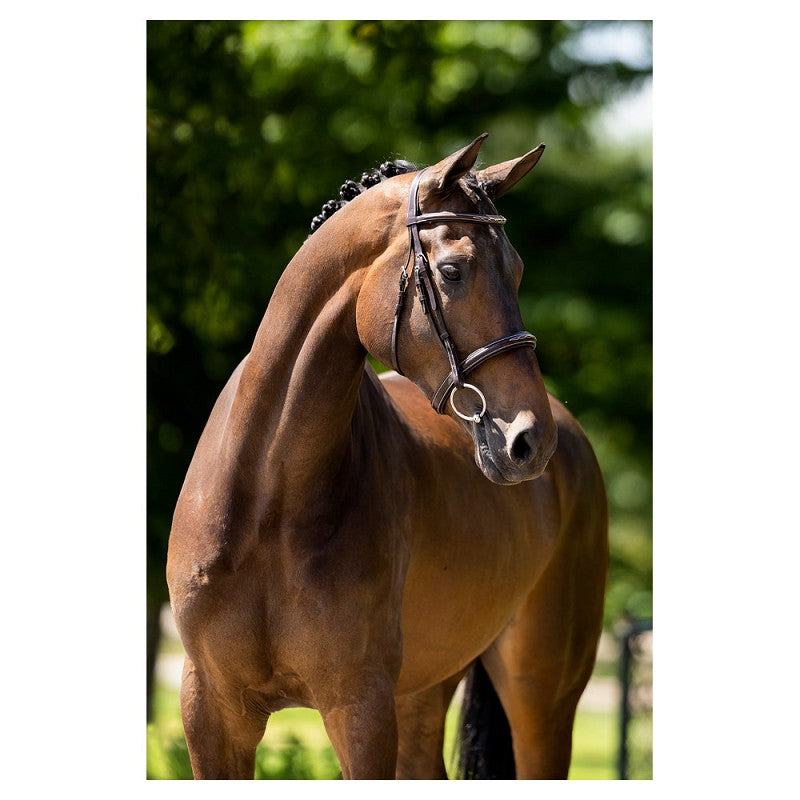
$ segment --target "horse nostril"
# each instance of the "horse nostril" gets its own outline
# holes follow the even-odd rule
[[[526,430],[519,433],[514,440],[510,452],[513,459],[518,463],[526,463],[530,460],[532,453],[532,449],[529,443],[530,430]]]

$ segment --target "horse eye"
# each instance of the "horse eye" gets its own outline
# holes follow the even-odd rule
[[[461,271],[456,267],[449,264],[445,264],[439,268],[439,271],[446,280],[452,282],[457,282],[461,280]]]

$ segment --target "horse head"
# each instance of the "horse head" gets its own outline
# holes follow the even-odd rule
[[[524,263],[501,228],[504,221],[491,202],[506,192],[535,166],[544,148],[543,144],[519,158],[472,172],[485,133],[467,146],[419,173],[397,176],[384,183],[388,209],[381,218],[390,229],[390,244],[370,269],[359,296],[357,324],[361,341],[377,358],[393,364],[429,397],[437,411],[448,414],[472,436],[475,461],[486,477],[498,484],[511,484],[540,477],[557,446],[556,428],[534,349],[536,337],[524,331],[517,296]],[[391,338],[387,335],[387,297],[398,298],[397,267],[400,253],[406,254]],[[402,211],[397,214],[398,198]]]

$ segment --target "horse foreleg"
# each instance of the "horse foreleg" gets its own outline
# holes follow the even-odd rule
[[[602,537],[598,536],[596,552],[557,554],[516,616],[482,658],[508,719],[512,736],[517,779],[564,779],[568,777],[571,755],[573,723],[578,701],[592,673],[602,621],[606,558]]]
[[[219,695],[211,691],[188,656],[185,660],[181,688],[181,712],[192,769],[195,779],[254,779],[256,748],[263,736],[268,715],[255,709],[245,709],[244,714],[235,712],[222,701]]]
[[[397,699],[397,712],[399,736],[397,774],[397,779],[448,779],[443,753],[445,720],[451,699],[462,676],[462,672],[438,685],[417,694],[404,696]]]
[[[394,779],[397,756],[397,723],[392,683],[388,679],[361,683],[356,680],[351,689],[336,691],[335,695],[320,699],[319,710],[332,745],[337,754],[344,779]]]

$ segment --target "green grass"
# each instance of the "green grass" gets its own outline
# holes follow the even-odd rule
[[[617,730],[617,713],[578,711],[573,732],[573,752],[569,778],[579,780],[603,780],[616,779],[616,758],[619,736]]]

